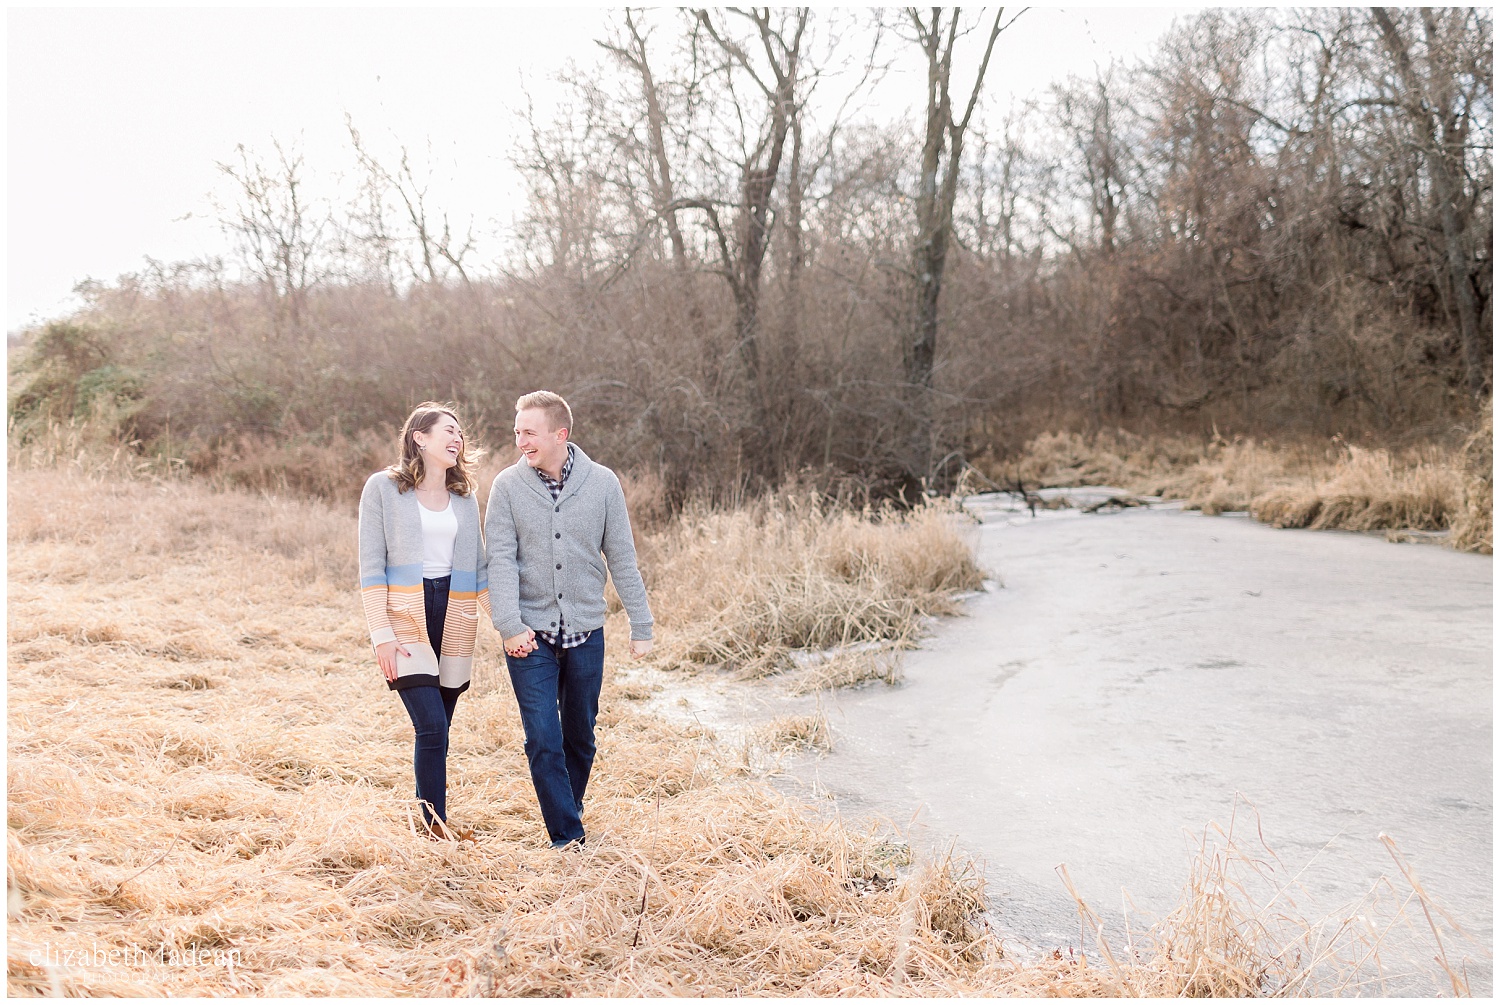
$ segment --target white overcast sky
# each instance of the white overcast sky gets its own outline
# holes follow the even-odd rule
[[[502,237],[517,209],[517,184],[506,159],[515,139],[522,84],[546,101],[550,76],[570,61],[591,65],[611,11],[605,8],[537,9],[343,9],[8,9],[8,218],[6,324],[11,330],[67,311],[73,285],[85,278],[109,280],[142,266],[146,256],[170,262],[226,252],[208,196],[222,185],[216,163],[231,159],[237,144],[269,153],[272,137],[300,146],[310,175],[328,180],[353,164],[343,120],[346,112],[376,144],[431,147],[443,208],[476,220],[479,231]],[[1169,25],[1192,8],[1032,8],[1001,37],[985,92],[999,108],[1071,73],[1090,74],[1096,64],[1144,56]],[[923,94],[920,78],[895,75],[880,92],[893,119]]]

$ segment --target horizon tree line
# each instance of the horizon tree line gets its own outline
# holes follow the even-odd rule
[[[69,321],[77,335],[38,340],[12,417],[100,407],[146,444],[170,426],[211,454],[249,436],[354,436],[389,424],[413,399],[457,397],[502,431],[516,393],[543,385],[566,393],[619,464],[658,469],[677,500],[709,482],[755,489],[809,468],[857,476],[896,494],[943,486],[979,456],[1003,457],[1037,432],[1056,428],[1227,429],[1252,434],[1397,435],[1444,430],[1489,400],[1492,351],[1492,17],[1482,8],[1210,10],[1180,20],[1146,59],[1055,82],[1037,99],[1002,110],[984,95],[986,72],[1025,40],[1026,18],[1007,8],[851,12],[757,8],[618,12],[592,65],[566,74],[570,100],[551,118],[524,109],[514,157],[527,192],[511,255],[482,262],[471,216],[432,203],[432,175],[406,146],[387,160],[348,122],[355,179],[341,204],[308,198],[308,169],[296,150],[276,143],[269,156],[240,147],[226,164],[220,211],[234,259],[165,265],[83,289],[88,305]],[[899,57],[926,69],[912,120],[878,121],[859,110]]]

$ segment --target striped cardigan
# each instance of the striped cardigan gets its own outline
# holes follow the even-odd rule
[[[393,689],[430,684],[464,691],[470,684],[479,610],[489,613],[485,552],[476,497],[448,494],[458,522],[448,603],[437,675],[421,672],[420,663],[432,666],[432,650],[426,627],[422,570],[423,532],[415,491],[401,492],[389,473],[381,470],[366,480],[359,507],[360,592],[372,646],[397,640],[419,659],[398,661],[398,680],[388,685]]]

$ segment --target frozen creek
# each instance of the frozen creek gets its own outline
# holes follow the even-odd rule
[[[1064,862],[1079,891],[1108,921],[1118,920],[1124,890],[1141,916],[1160,916],[1177,902],[1196,843],[1211,820],[1227,826],[1240,794],[1235,834],[1246,849],[1259,850],[1253,806],[1267,844],[1300,881],[1299,912],[1313,919],[1357,901],[1383,872],[1405,890],[1378,833],[1394,838],[1426,889],[1470,932],[1473,991],[1489,991],[1492,931],[1492,560],[1425,544],[1396,544],[1365,534],[1276,530],[1237,515],[1206,517],[1165,505],[1088,514],[1073,509],[1027,513],[1002,496],[969,499],[981,564],[1002,583],[966,601],[964,617],[943,620],[904,661],[904,680],[796,699],[781,696],[773,685],[702,681],[667,691],[673,706],[731,734],[757,721],[822,705],[834,733],[832,753],[786,759],[784,784],[831,801],[844,817],[883,816],[926,846],[956,849],[983,862],[999,928],[1031,947],[1080,945],[1077,914],[1054,868]]]

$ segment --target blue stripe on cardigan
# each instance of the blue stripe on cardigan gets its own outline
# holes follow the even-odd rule
[[[384,576],[362,578],[360,585],[361,589],[375,586],[416,586],[422,584],[421,565],[404,566],[387,568]],[[473,571],[455,570],[451,573],[450,592],[483,593],[487,588],[487,577]]]
[[[454,569],[451,574],[449,590],[455,593],[477,593],[487,589],[487,576],[482,572]]]
[[[390,567],[385,568],[384,576],[365,577],[361,579],[360,588],[383,585],[401,587],[413,587],[422,585],[422,567],[420,563],[410,565]]]

